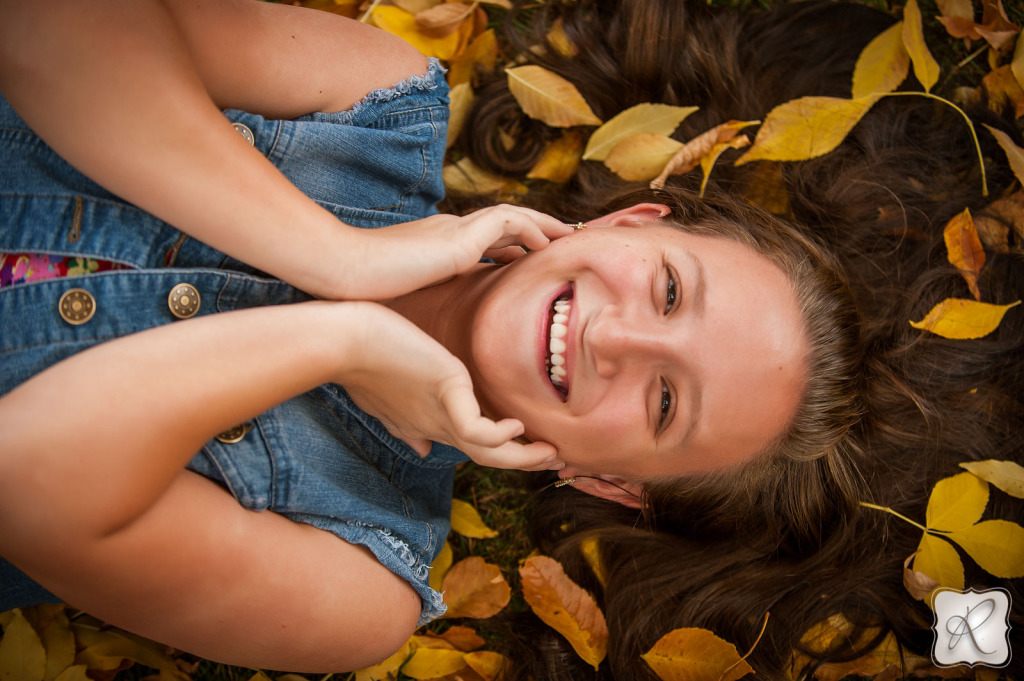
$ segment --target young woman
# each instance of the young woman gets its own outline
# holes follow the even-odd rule
[[[985,122],[1021,140],[1009,116],[997,116],[981,100],[971,109],[984,155],[990,192],[983,197],[977,150],[964,120],[949,107],[924,98],[897,97],[878,102],[836,151],[809,162],[733,166],[727,154],[714,168],[708,190],[712,203],[740,196],[771,205],[805,237],[837,258],[853,297],[854,312],[827,311],[850,333],[858,354],[836,353],[835,386],[812,397],[809,383],[804,402],[829,410],[803,422],[798,414],[774,452],[793,451],[791,457],[762,457],[728,470],[646,482],[641,515],[577,493],[580,485],[552,488],[542,475],[531,511],[539,550],[558,559],[573,578],[595,593],[609,623],[609,654],[596,676],[559,635],[527,616],[512,623],[516,679],[655,679],[640,657],[674,627],[704,626],[752,655],[748,660],[761,678],[798,678],[828,662],[847,662],[871,651],[892,632],[907,673],[930,657],[933,617],[927,605],[911,598],[902,583],[904,561],[917,550],[922,530],[860,502],[886,506],[922,524],[934,483],[964,471],[957,464],[979,459],[1024,460],[1024,315],[1010,312],[996,331],[980,340],[949,340],[910,327],[945,297],[971,297],[962,276],[948,261],[942,228],[965,208],[1008,228],[1005,246],[988,247],[980,281],[982,300],[1004,304],[1023,298],[1024,274],[1019,227],[988,205],[1021,189],[995,140],[978,123]],[[712,10],[700,1],[557,0],[509,21],[509,36],[526,62],[539,64],[571,80],[603,121],[636,103],[653,102],[700,107],[674,135],[684,141],[728,120],[761,120],[775,105],[810,94],[850,98],[852,67],[866,43],[893,23],[893,17],[859,5],[797,2],[765,13]],[[558,132],[525,116],[500,75],[481,89],[458,149],[487,171],[523,178]],[[583,163],[570,183],[532,191],[523,202],[569,221],[625,205],[699,190],[700,172],[674,177],[664,192],[630,187],[598,163]],[[996,579],[963,554],[966,587],[1002,586],[1011,593],[1010,646],[1023,649],[1020,579]],[[993,488],[984,517],[1022,522],[1022,503]],[[597,538],[605,579],[599,582],[580,548],[583,539]],[[573,51],[546,44],[548,27],[559,18]],[[1024,675],[1021,656],[1016,654],[1006,672],[1009,679]],[[958,82],[947,75],[937,93],[952,98]],[[848,630],[815,635],[814,626],[828,621]],[[757,402],[760,396],[736,393],[737,404]],[[912,76],[902,89],[922,90]],[[778,189],[771,202],[765,201],[765,187]],[[755,648],[767,612],[770,620]]]
[[[3,111],[2,228],[5,284],[0,290],[4,366],[0,415],[0,523],[4,609],[56,597],[138,633],[214,659],[270,668],[333,670],[364,667],[392,653],[420,623],[443,612],[442,598],[427,585],[428,568],[446,536],[453,466],[467,455],[478,463],[577,474],[581,490],[637,507],[642,487],[700,473],[743,470],[748,478],[762,477],[811,451],[824,469],[845,470],[835,440],[855,415],[855,336],[845,289],[822,249],[762,213],[735,202],[698,202],[684,193],[589,214],[586,230],[525,208],[494,206],[463,218],[434,214],[445,137],[446,99],[441,70],[387,35],[329,15],[246,1],[199,5],[134,1],[86,7],[74,2],[4,7]],[[805,433],[809,419],[836,422],[833,432]],[[516,261],[504,267],[477,263],[485,255]]]

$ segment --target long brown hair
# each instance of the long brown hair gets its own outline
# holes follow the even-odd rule
[[[744,651],[753,644],[767,611],[771,621],[749,661],[763,678],[785,678],[794,649],[805,649],[813,665],[857,657],[892,631],[907,651],[927,656],[931,641],[931,612],[908,595],[901,582],[903,562],[918,546],[921,530],[858,502],[889,506],[921,522],[935,481],[958,473],[960,461],[1024,458],[1024,314],[1008,315],[995,333],[974,341],[947,340],[909,326],[945,297],[968,297],[962,277],[946,260],[942,230],[947,221],[966,207],[979,214],[990,201],[980,193],[980,173],[970,133],[954,112],[931,101],[904,97],[878,103],[837,151],[809,162],[715,167],[706,200],[696,200],[694,174],[673,178],[670,188],[655,195],[623,182],[598,163],[585,163],[566,185],[536,186],[522,201],[573,222],[640,199],[668,202],[685,230],[719,225],[722,237],[745,239],[788,273],[801,293],[809,335],[819,334],[812,372],[821,385],[812,386],[790,432],[753,464],[728,473],[648,485],[644,516],[566,488],[536,492],[531,523],[539,549],[561,561],[570,575],[595,594],[610,624],[609,656],[596,676],[560,637],[525,616],[514,622],[514,679],[655,679],[639,657],[670,629],[687,625],[709,628]],[[779,103],[805,95],[849,96],[850,74],[860,49],[894,20],[867,7],[811,1],[743,15],[681,0],[569,0],[549,2],[532,14],[533,29],[524,33],[512,12],[510,38],[528,59],[571,80],[603,120],[636,103],[651,102],[701,106],[676,132],[684,141],[725,120],[758,120]],[[485,87],[458,150],[489,171],[522,178],[557,132],[524,116],[499,77]],[[979,283],[984,300],[1007,303],[1024,295],[1024,262],[1012,248],[1008,253],[991,253]],[[768,171],[774,173],[788,200],[781,223],[741,204],[741,196]],[[856,631],[823,648],[800,642],[809,627],[837,613],[846,616]],[[980,139],[994,197],[1016,183],[990,135]],[[1020,603],[1019,581],[996,579],[965,560],[967,585],[1002,585]],[[1006,495],[993,493],[987,514],[1021,522],[1024,508]],[[546,27],[559,17],[576,54],[568,57],[544,42]],[[598,582],[579,546],[596,536],[606,577]],[[1011,124],[982,106],[971,115],[1017,136]],[[1019,607],[1011,613],[1013,647],[1023,647],[1024,622]],[[1011,662],[1010,676],[1022,675],[1024,659]]]

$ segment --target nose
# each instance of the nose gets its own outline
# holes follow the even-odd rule
[[[596,372],[603,378],[609,378],[631,364],[666,358],[676,346],[665,325],[651,319],[642,319],[635,315],[628,315],[620,305],[606,305],[595,315],[586,328],[584,342],[593,360]]]

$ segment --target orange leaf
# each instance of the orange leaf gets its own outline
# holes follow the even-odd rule
[[[511,590],[497,566],[486,563],[482,557],[471,557],[458,562],[450,569],[443,582],[443,590],[448,608],[445,618],[464,617],[486,619],[500,612],[509,603]]]
[[[472,22],[462,22],[457,30],[441,38],[434,38],[419,31],[413,15],[397,7],[379,5],[373,9],[371,16],[374,25],[407,41],[425,55],[447,60],[452,59],[468,40],[472,27]]]
[[[742,128],[757,124],[760,121],[728,121],[702,133],[685,143],[672,157],[665,165],[658,176],[651,181],[651,189],[657,189],[663,187],[666,180],[671,175],[686,173],[700,165],[703,158],[710,154],[716,145],[731,141]]]
[[[929,331],[945,338],[956,339],[974,339],[983,337],[995,330],[1008,310],[1020,304],[1019,300],[1007,305],[996,305],[969,300],[949,298],[939,303],[919,322],[910,321],[911,326]]]
[[[427,636],[436,637],[450,644],[456,649],[465,652],[471,651],[484,645],[486,642],[471,628],[459,625],[455,625],[448,629],[444,634],[439,635],[427,633]]]
[[[1004,65],[990,72],[983,77],[982,84],[989,95],[989,106],[998,112],[1008,101],[1014,108],[1014,114],[1017,119],[1024,115],[1024,90],[1019,83],[1010,65]],[[1018,44],[1024,44],[1024,40],[1020,40]]]
[[[949,262],[957,268],[967,283],[973,296],[977,301],[981,298],[977,283],[979,273],[985,262],[985,255],[979,237],[969,210],[965,209],[962,213],[951,219],[944,229],[944,237],[947,249]]]
[[[462,83],[467,83],[473,80],[474,72],[477,65],[487,72],[493,70],[497,56],[497,43],[494,29],[487,29],[472,39],[465,50],[461,51],[449,64],[448,82],[453,88]]]
[[[469,17],[474,7],[463,3],[455,2],[446,2],[419,12],[415,16],[415,25],[420,32],[432,38],[443,38],[457,30],[460,24]]]
[[[465,654],[465,660],[468,666],[476,672],[487,681],[493,681],[501,677],[503,670],[510,668],[511,664],[509,659],[498,653],[487,651],[478,651]]]
[[[568,578],[560,564],[551,558],[539,555],[528,558],[520,568],[524,598],[538,617],[566,638],[580,657],[596,670],[606,655],[608,632],[604,616],[591,595]]]
[[[680,628],[672,631],[661,638],[642,658],[663,681],[735,681],[755,671],[741,657],[734,645],[718,637],[709,630],[697,628]]]

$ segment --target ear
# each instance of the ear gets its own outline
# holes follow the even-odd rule
[[[657,220],[667,215],[671,212],[670,208],[662,204],[646,203],[641,203],[587,221],[588,226],[593,227],[622,226],[636,227]]]
[[[575,489],[594,496],[621,504],[630,508],[642,509],[642,489],[638,484],[626,481],[616,476],[600,475],[592,476],[570,466],[559,471],[559,478],[563,479],[574,478],[572,485]]]

